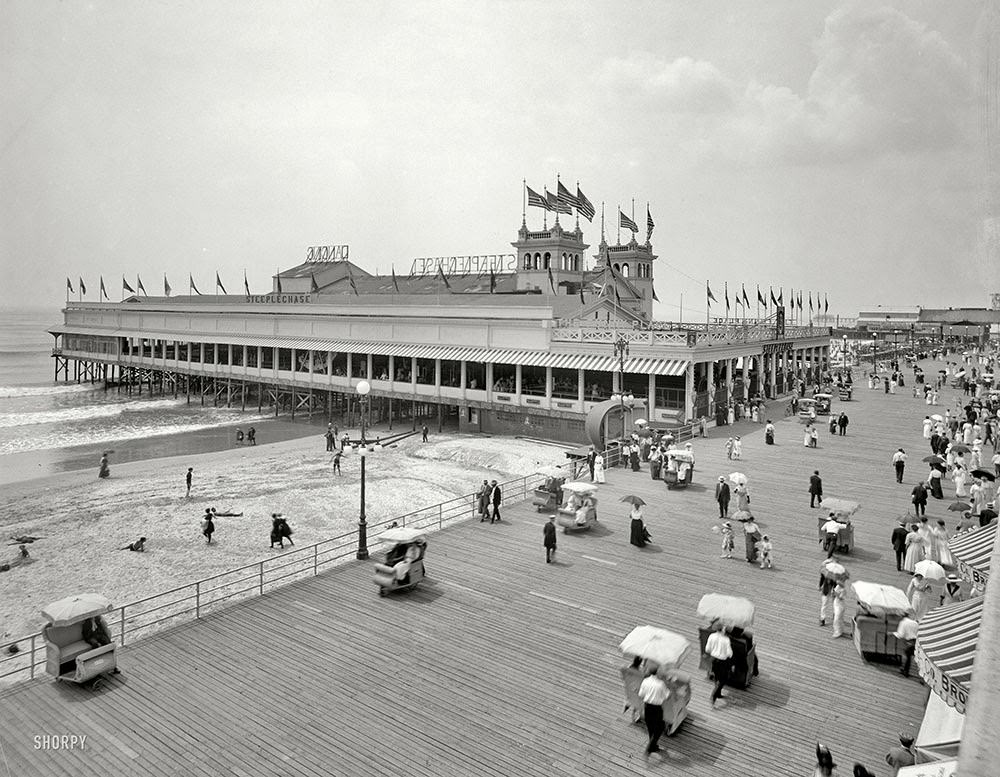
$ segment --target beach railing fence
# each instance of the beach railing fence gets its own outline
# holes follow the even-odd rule
[[[314,576],[330,567],[354,558],[357,550],[357,534],[355,530],[306,546],[294,547],[284,553],[211,576],[116,607],[105,616],[114,641],[122,646],[172,624],[179,619],[197,619],[226,603],[257,596],[298,579]],[[477,494],[460,495],[443,502],[382,521],[368,524],[370,551],[382,550],[379,535],[393,524],[415,528],[432,530],[477,517]],[[0,643],[0,681],[9,682],[35,678],[36,673],[44,672],[46,645],[42,632]],[[525,501],[536,486],[545,484],[545,476],[535,473],[500,483],[504,502]],[[570,479],[575,475],[572,463],[562,465]]]

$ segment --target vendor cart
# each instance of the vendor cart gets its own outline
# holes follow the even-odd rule
[[[895,587],[861,581],[857,581],[852,585],[858,604],[858,611],[854,619],[854,640],[857,651],[865,660],[875,660],[897,663],[903,659],[905,645],[894,636],[901,618],[912,610],[905,592]]]
[[[839,530],[834,548],[837,552],[850,553],[854,547],[854,528],[852,519],[861,506],[857,503],[850,500],[831,497],[824,499],[821,505],[824,514],[817,516],[819,542],[823,544],[826,540],[827,533],[824,527],[832,519],[841,525]]]
[[[619,645],[623,655],[631,662],[621,670],[625,694],[625,711],[631,711],[633,723],[638,723],[644,719],[644,706],[638,692],[647,671],[653,670],[663,679],[669,689],[669,695],[663,706],[666,735],[673,735],[686,717],[691,694],[689,675],[678,668],[689,651],[690,643],[683,636],[665,629],[649,626],[639,626],[632,630]]]
[[[699,668],[704,669],[711,677],[712,659],[705,652],[708,638],[714,630],[715,624],[722,623],[730,640],[733,652],[727,684],[737,688],[748,688],[758,672],[756,646],[751,629],[754,620],[755,610],[753,603],[744,598],[713,593],[704,595],[699,602],[697,612],[702,621],[699,631],[700,657]]]
[[[666,452],[665,457],[665,465],[662,475],[668,490],[676,488],[685,488],[693,482],[694,456],[690,451],[673,449]]]

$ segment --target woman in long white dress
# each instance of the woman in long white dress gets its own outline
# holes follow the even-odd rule
[[[905,539],[906,547],[906,552],[904,557],[903,568],[906,572],[913,574],[916,562],[923,560],[923,542],[915,524],[911,524]]]
[[[923,425],[923,435],[924,439],[931,439],[931,430],[933,425],[933,421],[928,417],[924,418]]]
[[[811,443],[811,425],[807,424],[804,429],[804,433],[803,442],[804,447],[810,447]]]
[[[933,605],[931,587],[931,583],[923,578],[921,574],[915,574],[908,587],[906,593],[909,600],[914,611],[913,619],[919,622]]]
[[[932,529],[936,560],[943,566],[949,567],[954,565],[954,558],[948,545],[949,536],[945,524],[944,520],[938,520],[937,526]]]
[[[955,491],[956,498],[966,497],[968,494],[966,487],[967,477],[967,471],[962,467],[956,466],[953,474],[953,478],[955,485],[956,493]]]
[[[604,458],[599,452],[595,458],[594,467],[594,482],[601,484],[605,483]]]

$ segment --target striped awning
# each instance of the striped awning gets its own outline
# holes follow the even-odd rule
[[[925,615],[919,624],[915,655],[918,669],[922,678],[941,699],[961,713],[965,713],[970,688],[973,665],[979,633],[984,597],[980,596],[968,601],[936,608]]]
[[[956,559],[959,571],[963,578],[978,585],[984,585],[988,579],[990,561],[997,534],[997,523],[956,536],[949,541],[949,548]]]

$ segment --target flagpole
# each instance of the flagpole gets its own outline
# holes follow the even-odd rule
[[[680,293],[679,317],[679,323],[683,323],[683,292]]]
[[[710,322],[710,312],[711,300],[709,296],[710,287],[708,279],[706,282],[706,336],[709,330]]]
[[[526,189],[526,179],[522,179],[522,225],[526,227],[526,196],[527,198]]]
[[[617,233],[617,241],[616,245],[621,245],[620,238],[621,222],[620,203],[618,203],[619,219],[617,220],[618,224]]]

